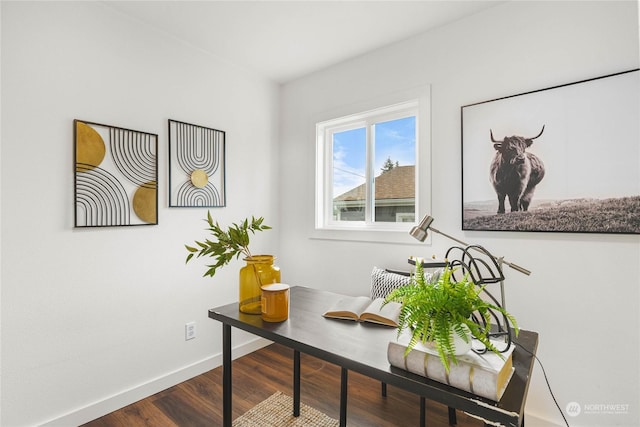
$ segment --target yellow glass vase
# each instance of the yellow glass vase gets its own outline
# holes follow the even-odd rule
[[[255,255],[251,257],[244,258],[246,265],[240,269],[239,280],[239,308],[241,312],[252,314],[261,314],[261,286],[274,283],[280,283],[281,276],[279,267],[274,265],[275,257],[271,255]]]

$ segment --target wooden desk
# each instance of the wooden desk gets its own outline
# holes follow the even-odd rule
[[[502,398],[498,403],[391,366],[387,359],[387,347],[390,340],[395,339],[397,329],[367,323],[323,318],[322,313],[342,296],[338,294],[297,286],[291,288],[289,320],[279,323],[263,322],[260,316],[240,313],[237,302],[209,310],[209,317],[223,323],[223,422],[225,427],[232,427],[232,382],[231,327],[235,327],[294,349],[294,415],[299,416],[300,400],[300,351],[340,366],[342,374],[340,413],[340,426],[346,426],[347,406],[347,388],[348,370],[355,371],[385,383],[396,386],[426,398],[466,412],[489,422],[515,427],[523,425],[525,403],[538,341],[538,334],[530,331],[520,331],[513,357],[515,372]]]

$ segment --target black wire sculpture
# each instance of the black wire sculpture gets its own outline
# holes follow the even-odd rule
[[[226,203],[225,176],[225,142],[226,132],[219,130],[169,119],[169,207],[224,207]]]
[[[494,305],[504,308],[502,304],[488,291],[485,285],[498,283],[502,283],[505,279],[502,268],[498,263],[498,259],[482,246],[478,245],[470,245],[465,247],[453,246],[447,250],[445,257],[449,266],[454,271],[452,276],[455,281],[459,280],[468,273],[470,279],[478,286],[483,288],[482,294],[489,298]],[[509,319],[502,313],[490,310],[490,317],[493,330],[489,334],[489,338],[505,338],[505,347],[499,349],[502,354],[511,348],[512,342],[512,330]],[[481,316],[472,313],[473,321],[483,326],[487,326],[486,320]],[[481,354],[486,353],[487,349],[474,349],[475,352]]]
[[[158,135],[76,119],[74,125],[75,173],[74,177],[75,199],[74,224],[76,228],[148,225],[158,225]]]

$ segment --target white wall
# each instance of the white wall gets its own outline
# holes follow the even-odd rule
[[[483,244],[495,253],[534,271],[529,278],[507,268],[507,300],[509,310],[516,315],[522,328],[540,332],[539,354],[562,410],[571,401],[584,405],[617,404],[630,406],[625,414],[585,413],[569,419],[572,426],[636,426],[640,424],[638,305],[640,281],[640,236],[633,235],[473,232],[461,232],[460,106],[639,67],[637,2],[517,2],[510,2],[419,36],[285,85],[282,90],[281,161],[280,187],[282,198],[281,222],[288,225],[281,231],[281,266],[287,275],[287,281],[352,294],[367,293],[372,266],[407,268],[406,259],[409,255],[443,255],[452,242],[436,234],[431,247],[402,244],[384,244],[312,239],[314,196],[314,118],[347,105],[354,105],[412,87],[430,84],[432,96],[432,166],[431,213],[436,219],[435,227],[470,242]],[[561,425],[563,421],[549,396],[541,370],[536,366],[526,408],[528,426]]]
[[[105,2],[2,2],[2,159],[1,167],[2,239],[1,243],[2,325],[2,426],[37,425],[48,422],[63,426],[80,424],[219,364],[221,325],[207,318],[207,309],[237,300],[237,273],[241,260],[221,271],[214,279],[203,277],[204,261],[184,266],[185,244],[204,237],[206,209],[167,208],[167,122],[169,118],[224,130],[227,137],[227,208],[211,210],[223,225],[254,214],[265,216],[265,223],[278,228],[277,181],[278,87],[266,79],[214,57],[117,13]],[[159,225],[95,229],[73,229],[73,119],[81,119],[159,134]],[[255,238],[255,251],[278,253],[278,233],[268,231]],[[198,337],[185,343],[184,324],[196,320]]]
[[[227,131],[227,208],[213,211],[224,224],[252,214],[263,215],[278,231],[257,236],[256,251],[277,253],[284,281],[357,294],[367,292],[372,265],[402,268],[408,255],[442,254],[451,242],[435,235],[432,246],[309,240],[313,225],[314,160],[313,119],[323,113],[429,83],[432,95],[432,212],[438,228],[487,247],[535,271],[529,278],[508,270],[508,304],[524,328],[540,332],[539,353],[562,408],[571,400],[583,404],[631,404],[628,415],[584,414],[570,420],[572,426],[638,425],[640,342],[636,328],[639,324],[640,244],[639,236],[460,232],[460,105],[638,67],[638,14],[636,2],[569,2],[512,2],[284,86],[279,118],[277,87],[254,74],[213,57],[114,12],[107,4],[59,2],[1,2],[2,139],[0,149],[2,372],[0,425],[76,425],[219,363],[220,327],[205,317],[207,308],[236,300],[237,263],[220,272],[215,279],[202,279],[202,263],[185,267],[183,244],[204,236],[204,209],[167,209],[166,119],[173,118]],[[72,122],[75,117],[159,134],[160,222],[158,226],[85,230],[73,230],[73,155]],[[528,426],[562,423],[536,367],[527,407]],[[198,322],[198,339],[184,342],[184,322]],[[246,151],[254,152],[263,162],[245,161]],[[282,136],[278,145],[278,118]]]

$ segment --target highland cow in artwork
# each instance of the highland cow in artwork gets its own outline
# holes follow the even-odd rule
[[[529,138],[518,136],[505,137],[501,140],[496,140],[490,128],[491,140],[496,151],[490,167],[490,178],[498,199],[498,213],[505,213],[505,198],[508,197],[512,212],[519,211],[527,211],[531,202],[535,189],[545,175],[545,168],[543,162],[535,155],[527,151],[535,139],[541,136],[544,131],[544,124],[538,136]]]

